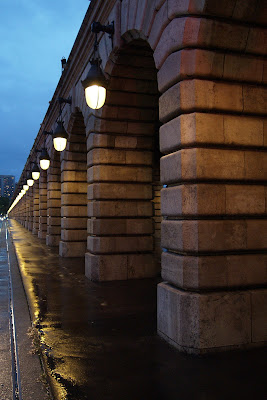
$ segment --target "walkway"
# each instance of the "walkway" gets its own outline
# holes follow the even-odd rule
[[[151,279],[105,283],[92,283],[83,276],[84,265],[82,259],[65,259],[58,256],[55,249],[49,248],[15,221],[11,221],[11,231],[33,319],[41,338],[41,345],[54,394],[55,399],[89,400],[194,400],[265,399],[266,358],[267,352],[262,349],[256,349],[252,351],[225,353],[202,357],[196,357],[179,353],[159,338],[156,334],[156,281]]]
[[[6,228],[6,222],[0,221],[0,400],[45,400],[50,398],[42,382],[42,372],[39,357],[32,353],[32,340],[29,336],[28,333],[31,328],[31,322],[28,307],[14,250]]]

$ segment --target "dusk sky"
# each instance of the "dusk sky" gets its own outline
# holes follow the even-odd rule
[[[0,175],[15,175],[17,182],[19,178],[41,124],[61,75],[61,57],[68,58],[70,52],[90,2],[85,0],[0,0],[0,74],[1,78],[0,91]]]

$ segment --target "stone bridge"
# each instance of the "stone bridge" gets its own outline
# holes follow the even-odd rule
[[[88,279],[99,281],[147,278],[161,274],[164,281],[158,285],[158,333],[181,351],[200,352],[262,345],[266,339],[266,266],[267,228],[266,151],[267,139],[265,126],[267,69],[266,64],[266,1],[259,0],[92,0],[22,173],[15,197],[25,182],[26,172],[39,155],[35,152],[45,146],[51,158],[50,166],[8,214],[51,246],[58,246],[60,257],[85,257],[85,273]],[[106,25],[114,22],[115,33],[112,41],[106,33],[98,33],[99,49],[103,70],[109,82],[105,104],[100,110],[92,110],[87,106],[81,82],[88,74],[95,38],[90,26],[94,20]],[[69,135],[66,149],[61,153],[54,150],[51,137],[42,132],[54,130],[59,113],[58,97],[71,98],[72,102],[63,106],[64,125]]]

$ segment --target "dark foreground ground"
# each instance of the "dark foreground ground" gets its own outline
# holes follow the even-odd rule
[[[10,227],[33,320],[41,339],[41,347],[55,399],[118,400],[205,400],[251,399],[256,400],[266,399],[267,353],[266,349],[256,349],[248,351],[214,354],[210,356],[197,357],[179,353],[156,335],[156,289],[157,281],[149,279],[134,281],[106,283],[92,283],[84,277],[84,265],[82,259],[64,259],[59,257],[56,250],[47,247],[44,242],[35,237],[15,221],[10,221]]]

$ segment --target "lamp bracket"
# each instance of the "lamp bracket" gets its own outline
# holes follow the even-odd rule
[[[59,104],[63,104],[66,103],[71,105],[72,101],[72,98],[70,97],[67,99],[61,98],[63,97],[58,97],[58,100]]]
[[[48,135],[52,135],[53,133],[53,131],[49,131],[51,132],[45,130],[44,129],[43,134]]]
[[[94,33],[104,32],[109,34],[109,38],[113,39],[112,38],[114,34],[114,20],[111,24],[107,25],[103,25],[99,22],[94,21],[91,25],[91,31]]]

